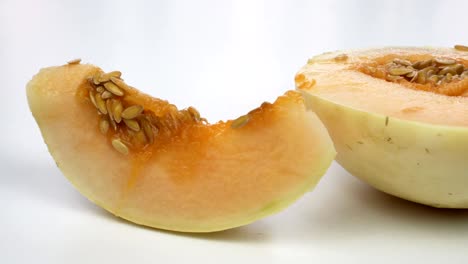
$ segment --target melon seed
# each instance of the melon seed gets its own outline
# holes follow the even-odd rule
[[[193,120],[198,121],[196,122],[200,121],[201,116],[200,115],[199,113],[194,107],[190,106],[187,110],[190,115],[191,116]]]
[[[113,114],[114,120],[118,123],[122,122],[121,121],[121,115],[123,110],[123,106],[121,102],[117,100],[114,103],[113,110]]]
[[[405,75],[405,76],[409,78],[413,78],[417,75],[417,71],[413,71],[415,70],[412,71],[409,73]]]
[[[110,92],[118,96],[123,96],[124,94],[122,90],[117,86],[114,83],[110,82],[106,82],[105,84],[104,82],[104,87]]]
[[[413,64],[410,61],[402,59],[396,58],[393,61],[394,63],[406,66],[410,66]]]
[[[231,128],[237,129],[235,128],[240,128],[246,125],[250,119],[250,117],[248,114],[246,115],[241,116],[234,120],[231,124]]]
[[[432,76],[428,78],[428,82],[429,81],[435,84],[436,83],[439,81],[439,76],[437,75],[432,75]]]
[[[346,54],[342,54],[338,55],[333,59],[338,62],[345,61],[348,59],[348,55]]]
[[[150,144],[153,143],[154,138],[154,134],[152,128],[150,124],[146,119],[142,119],[141,122],[140,122],[143,129],[143,131],[146,137]]]
[[[136,120],[130,119],[123,119],[123,120],[127,127],[134,131],[140,131],[140,127],[138,122]]]
[[[121,77],[121,72],[119,71],[111,71],[113,72],[106,73],[101,75],[99,79],[99,82],[103,83],[106,82],[110,81],[111,76],[112,77],[116,77],[119,78]]]
[[[125,155],[127,155],[129,152],[129,150],[127,146],[119,139],[113,139],[112,142],[112,146],[119,152]]]
[[[424,84],[426,83],[426,79],[427,77],[425,72],[423,71],[419,71],[417,75],[416,82],[420,84]]]
[[[99,85],[100,84],[99,80],[101,73],[97,71],[96,73],[95,71],[95,75],[94,73],[92,80],[93,78],[93,82],[95,85]]]
[[[107,99],[112,97],[112,93],[111,93],[108,91],[104,91],[101,95],[102,99]]]
[[[99,124],[99,128],[102,134],[107,134],[109,127],[109,123],[105,118],[101,118]]]
[[[432,65],[433,61],[432,59],[427,59],[429,60],[419,61],[415,62],[412,67],[416,69],[423,69],[427,67]]]
[[[457,74],[461,74],[464,70],[465,66],[464,68],[464,65],[460,64],[456,64],[452,66],[452,68],[456,73]]]
[[[386,78],[386,80],[391,81],[395,81],[403,79],[403,77],[394,75],[387,75]]]
[[[111,125],[113,126],[111,127],[115,130],[113,131],[117,131],[117,126],[116,122],[112,119],[109,120]]]
[[[389,73],[392,75],[398,75],[398,76],[407,74],[413,72],[413,70],[409,68],[403,67],[398,67],[394,68],[391,68],[389,69]]]
[[[451,82],[452,80],[452,74],[451,73],[447,73],[445,76],[444,81],[447,82]]]
[[[440,75],[445,75],[449,73],[453,75],[456,75],[457,73],[453,67],[449,66],[446,67],[439,71],[441,72],[437,73]]]
[[[81,59],[79,58],[75,59],[74,59],[67,62],[67,64],[79,64],[81,61]]]
[[[113,114],[113,110],[112,106],[113,104],[112,99],[108,99],[110,100],[106,100],[106,107],[109,117],[110,120],[113,120],[114,119]]]
[[[440,63],[438,64],[449,65],[454,64],[456,61],[452,59],[448,58],[439,57],[435,58],[435,62]]]
[[[430,77],[435,74],[435,71],[432,69],[428,70],[426,73],[426,77]]]
[[[112,83],[116,85],[122,89],[129,89],[128,85],[123,81],[120,79],[115,77],[111,77],[110,80]]]
[[[121,113],[122,118],[127,119],[132,119],[138,116],[142,113],[143,109],[144,108],[140,105],[134,105],[129,107],[128,107]]]
[[[460,45],[456,45],[453,47],[457,50],[462,51],[468,51],[468,46]]]
[[[97,92],[99,93],[103,93],[105,91],[103,87],[102,86],[98,86],[96,89]]]
[[[107,114],[107,109],[104,101],[101,97],[100,94],[96,94],[95,96],[95,100],[97,105],[98,110],[103,114]]]
[[[89,97],[93,105],[97,108],[98,108],[95,98],[95,94],[91,91],[89,91]]]

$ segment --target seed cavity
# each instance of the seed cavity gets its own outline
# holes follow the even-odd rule
[[[250,119],[250,115],[246,114],[248,115],[245,115],[241,116],[234,120],[231,124],[231,128],[238,129],[236,128],[240,128],[244,126],[248,123]]]
[[[410,86],[412,88],[444,94],[450,93],[450,95],[455,95],[453,91],[455,89],[457,90],[456,95],[463,95],[463,92],[468,89],[465,84],[456,84],[447,88],[442,86],[465,80],[468,76],[468,68],[466,60],[450,58],[442,56],[438,57],[414,61],[404,58],[393,58],[385,64],[380,64],[371,63],[368,65],[358,67],[363,73],[368,74],[376,78],[384,79],[391,82],[397,82],[406,85],[406,82],[423,85],[426,87],[416,86]]]
[[[129,154],[129,146],[139,146],[143,147],[149,144],[153,144],[157,135],[159,134],[160,128],[164,128],[164,135],[170,135],[171,131],[180,128],[180,122],[206,122],[206,119],[202,118],[197,110],[192,107],[180,111],[173,105],[168,105],[167,113],[163,113],[162,116],[157,116],[151,111],[146,111],[142,105],[135,105],[127,100],[126,91],[131,88],[121,78],[121,71],[116,71],[105,73],[97,71],[87,79],[90,85],[88,96],[99,115],[98,128],[101,133],[105,135],[112,133],[110,141],[114,149],[123,154]]]

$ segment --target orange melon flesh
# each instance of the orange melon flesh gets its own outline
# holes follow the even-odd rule
[[[384,64],[396,58],[406,59],[412,61],[436,57],[452,58],[468,67],[468,52],[447,48],[419,48],[392,47],[378,49],[339,51],[313,57],[296,75],[296,86],[304,95],[308,106],[317,114],[327,127],[338,151],[337,161],[352,174],[380,190],[405,199],[437,207],[468,208],[468,184],[466,156],[468,148],[468,98],[462,94],[468,87],[468,78],[463,79],[450,85],[457,87],[459,96],[454,96],[446,89],[449,85],[438,87],[412,85],[405,81],[392,82],[367,74],[362,69],[370,65]],[[435,89],[445,91],[447,95],[434,92]]]
[[[360,65],[375,61],[380,61],[384,58],[389,61],[396,57],[401,58],[410,58],[414,60],[428,58],[428,56],[453,58],[462,61],[468,66],[468,52],[462,52],[451,49],[409,48],[383,48],[383,49],[356,51],[343,51],[317,56],[301,69],[298,75],[304,75],[305,84],[309,80],[315,80],[318,84],[311,87],[310,91],[334,102],[365,111],[386,115],[402,119],[439,125],[460,126],[468,126],[468,97],[452,96],[443,96],[439,94],[409,89],[398,83],[389,82],[378,78],[373,78],[356,70]],[[337,62],[333,59],[340,54],[347,54],[348,60],[341,63]],[[468,83],[468,78],[463,81]]]
[[[86,80],[101,69],[91,65],[76,64],[43,69],[27,84],[27,92],[30,108],[39,126],[49,150],[62,172],[84,196],[115,215],[139,224],[169,230],[189,232],[211,232],[244,225],[282,209],[315,186],[334,158],[335,151],[326,129],[314,113],[305,109],[302,97],[297,92],[291,91],[280,97],[272,104],[265,103],[249,113],[250,119],[243,127],[231,128],[232,121],[220,122],[210,125],[202,122],[182,121],[170,129],[161,128],[153,143],[148,146],[131,148],[128,156],[115,151],[108,137],[99,132],[97,111],[86,96],[90,83]],[[145,95],[130,87],[126,91],[125,100],[141,104],[156,115],[179,113],[168,102]]]

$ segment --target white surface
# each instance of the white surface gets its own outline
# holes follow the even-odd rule
[[[118,219],[87,201],[62,176],[48,153],[27,105],[24,85],[41,67],[59,64],[76,57],[101,66],[106,70],[122,70],[126,81],[146,92],[167,99],[181,107],[194,105],[211,121],[236,117],[293,87],[293,75],[309,56],[330,50],[387,45],[420,45],[451,46],[457,43],[468,44],[468,36],[466,19],[467,1],[234,1],[117,1],[25,1],[1,0],[0,5],[0,66],[2,127],[0,134],[0,263],[229,263],[427,263],[468,263],[468,210],[440,210],[414,204],[377,192],[351,176],[335,163],[314,191],[306,195],[287,210],[248,226],[217,233],[201,235],[179,234],[140,227]]]

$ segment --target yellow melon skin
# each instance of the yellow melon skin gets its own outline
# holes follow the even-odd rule
[[[142,225],[168,230],[188,232],[212,232],[244,225],[280,210],[314,187],[330,165],[336,153],[326,129],[314,113],[305,109],[301,96],[296,92],[291,91],[278,99],[274,104],[256,111],[245,126],[235,129],[230,127],[231,121],[206,126],[190,127],[179,133],[190,136],[174,138],[168,141],[163,150],[155,149],[143,158],[135,150],[126,156],[115,151],[109,141],[98,131],[96,110],[90,102],[77,97],[77,91],[88,84],[86,79],[97,71],[97,67],[90,65],[67,65],[43,69],[27,85],[27,94],[30,107],[50,152],[62,172],[81,193],[93,202],[117,216]],[[189,135],[209,135],[197,141]],[[206,129],[217,133],[204,133]]]
[[[466,125],[467,115],[461,114],[467,111],[466,105],[468,98],[450,97],[402,88],[392,83],[383,84],[383,80],[371,79],[363,74],[345,70],[346,62],[334,64],[333,57],[344,53],[348,55],[350,63],[391,53],[406,55],[433,53],[443,56],[467,58],[468,54],[447,49],[416,49],[397,48],[365,51],[349,51],[332,53],[315,57],[299,73],[304,74],[306,80],[316,80],[306,89],[300,89],[306,99],[306,103],[319,117],[327,128],[333,140],[338,153],[336,159],[348,172],[381,191],[405,199],[434,207],[449,208],[468,208],[468,129]]]

